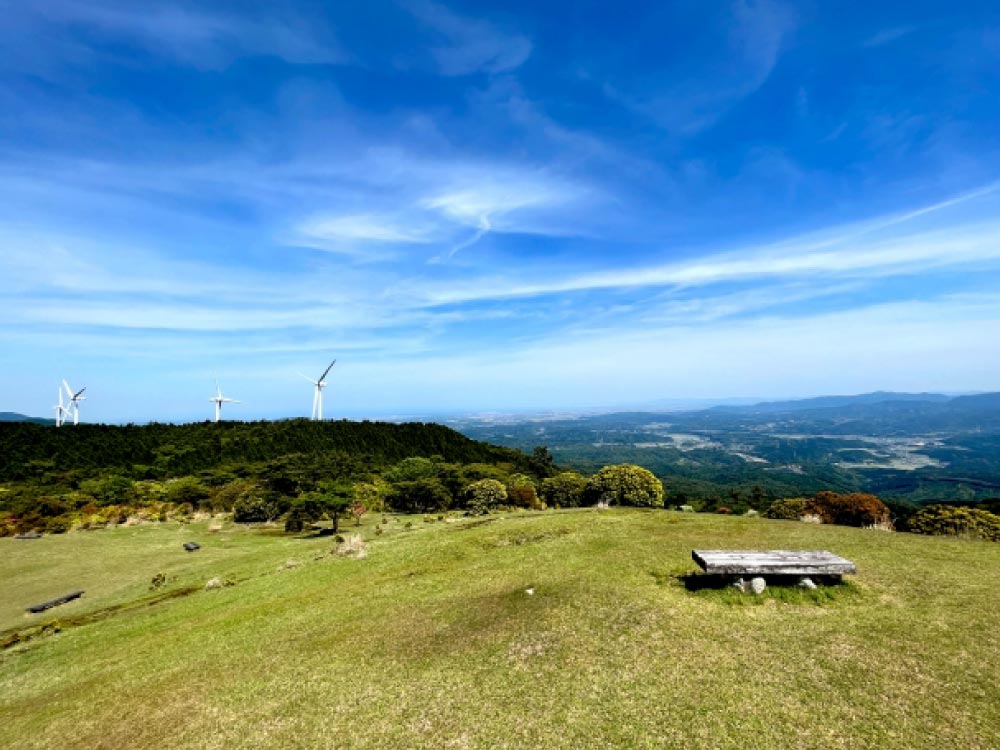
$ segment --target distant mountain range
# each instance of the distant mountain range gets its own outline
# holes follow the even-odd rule
[[[748,405],[726,405],[714,407],[712,410],[745,413],[789,412],[862,405],[869,405],[890,402],[911,402],[944,403],[961,397],[952,397],[937,393],[910,393],[879,391],[860,395],[822,396],[802,399],[764,402]]]
[[[991,428],[1000,424],[1000,393],[953,396],[939,393],[914,393],[879,391],[855,395],[831,395],[800,399],[767,401],[751,404],[728,404],[696,409],[669,409],[672,419],[680,421],[721,419],[752,420],[791,419],[795,420],[874,421],[878,423],[876,429],[889,427],[888,422],[899,420],[897,427],[905,430],[970,429],[983,429],[987,424],[979,424],[984,418]],[[652,408],[621,412],[600,412],[574,415],[570,413],[548,414],[542,421],[579,418],[598,420],[627,414],[632,416],[662,413],[661,409]],[[54,419],[34,417],[14,412],[0,412],[0,422],[24,422],[53,425]],[[518,423],[529,419],[528,415],[511,413],[501,418],[487,419],[473,417],[431,421],[448,422],[486,421]],[[914,424],[926,420],[927,424]]]
[[[14,412],[0,412],[0,422],[23,422],[41,424],[55,424],[55,420],[43,418],[33,417]]]

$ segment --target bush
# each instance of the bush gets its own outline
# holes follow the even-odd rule
[[[1000,516],[983,510],[959,506],[939,505],[931,505],[917,512],[909,518],[909,528],[914,533],[934,535],[948,535],[993,541],[1000,541]]]
[[[246,498],[260,495],[265,492],[264,488],[254,480],[246,479],[240,479],[211,489],[211,496],[210,503],[213,509],[224,511],[232,511],[238,502]]]
[[[195,477],[187,476],[177,479],[168,481],[165,486],[164,498],[167,502],[179,505],[189,505],[193,508],[201,507],[211,496],[211,490]]]
[[[478,515],[486,514],[507,500],[507,490],[499,481],[492,479],[484,479],[471,483],[466,489],[468,507],[471,512]]]
[[[426,478],[412,481],[404,481],[396,483],[392,488],[389,494],[388,500],[394,511],[409,513],[426,513],[436,511],[447,510],[452,503],[451,495],[439,480]]]
[[[862,493],[840,494],[832,492],[819,492],[810,504],[810,511],[820,516],[824,523],[858,527],[862,527],[887,523],[890,518],[889,508],[875,495]]]
[[[818,493],[814,498],[789,498],[773,502],[764,515],[767,519],[802,520],[859,527],[888,524],[890,519],[889,509],[879,498],[871,494],[859,493],[842,494],[826,491]]]
[[[118,475],[112,474],[107,476],[83,481],[80,486],[82,492],[95,498],[100,505],[118,505],[128,502],[133,484],[131,479]]]
[[[644,507],[663,507],[663,487],[661,482],[648,470],[633,464],[618,464],[604,467],[588,481],[586,492],[587,499],[594,504],[603,503]]]
[[[233,506],[233,520],[237,522],[261,522],[274,520],[280,515],[281,510],[277,502],[269,498],[262,492],[258,492],[245,495],[235,502]]]
[[[507,480],[507,498],[510,505],[532,509],[540,510],[545,507],[538,498],[535,485],[531,478],[524,474],[514,474]]]
[[[543,501],[550,507],[576,507],[580,505],[587,485],[587,479],[578,473],[574,472],[563,472],[555,476],[543,480],[541,486],[541,493]]]
[[[45,524],[45,533],[54,534],[59,534],[67,532],[72,526],[72,522],[69,516],[64,515],[48,519]]]
[[[788,498],[786,499],[778,500],[771,504],[768,509],[763,513],[764,517],[769,519],[792,520],[798,520],[809,512],[807,505],[808,501],[804,498]]]

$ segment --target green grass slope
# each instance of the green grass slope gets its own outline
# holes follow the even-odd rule
[[[330,539],[297,539],[228,526],[214,535],[203,527],[167,524],[23,541],[0,539],[0,630],[25,632],[35,623],[62,619],[62,632],[33,638],[0,652],[0,746],[14,748],[691,748],[1000,748],[1000,545],[757,519],[636,511],[590,509],[429,524],[393,520],[384,536],[373,538],[363,561],[329,556]],[[723,591],[687,591],[676,576],[692,569],[690,550],[696,548],[827,548],[859,564],[852,585],[819,593],[773,591],[759,599]],[[186,591],[215,575],[232,578],[236,586],[149,602],[148,581],[157,571],[168,574],[167,591]],[[39,616],[26,616],[19,607],[78,587],[89,589],[85,598]],[[187,555],[179,547],[187,538],[202,542],[203,550]],[[279,570],[289,557],[303,565]]]

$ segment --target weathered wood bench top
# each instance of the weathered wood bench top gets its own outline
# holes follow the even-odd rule
[[[839,575],[856,573],[856,565],[850,561],[824,550],[693,550],[691,558],[709,574],[748,575]]]

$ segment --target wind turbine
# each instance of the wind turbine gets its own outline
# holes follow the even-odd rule
[[[322,390],[327,384],[325,379],[329,372],[336,362],[334,359],[319,378],[315,381],[300,373],[301,377],[314,384],[314,392],[311,419],[315,421],[323,421],[323,411]]]
[[[63,383],[65,390],[69,397],[69,405],[66,410],[73,413],[73,424],[77,426],[79,422],[80,402],[87,397],[81,396],[86,389],[85,387],[76,392],[73,391],[66,380],[64,378]]]
[[[215,380],[216,388],[216,395],[210,398],[210,402],[214,402],[215,406],[215,413],[214,420],[216,423],[220,421],[221,413],[221,408],[223,403],[241,403],[240,401],[223,396],[217,379]]]
[[[53,407],[56,412],[56,426],[58,427],[62,426],[65,420],[65,416],[68,411],[64,404],[63,395],[63,388],[59,386],[58,393],[58,404]]]

